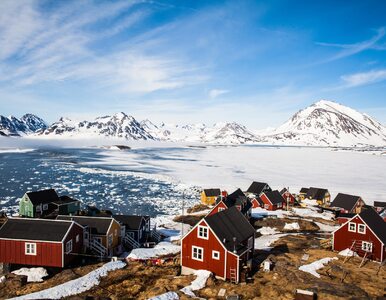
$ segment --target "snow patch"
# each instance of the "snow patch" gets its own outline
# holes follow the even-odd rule
[[[27,282],[42,282],[44,277],[48,276],[48,274],[45,268],[40,267],[36,268],[22,268],[11,272],[17,275],[23,275],[27,276]]]
[[[348,248],[346,248],[346,249],[339,252],[338,255],[343,256],[350,256],[348,257],[354,256],[358,256],[358,254],[357,253],[353,251]]]
[[[320,273],[319,275],[316,271],[324,267],[324,265],[328,263],[333,260],[337,260],[339,258],[335,257],[331,258],[327,257],[316,261],[310,264],[304,265],[299,267],[299,270],[310,273],[312,275],[318,278],[320,278]]]
[[[157,296],[150,298],[148,299],[151,300],[179,300],[179,297],[177,293],[175,292],[167,292],[167,293]]]
[[[41,291],[18,297],[11,299],[59,299],[84,292],[99,284],[100,278],[106,276],[108,272],[113,270],[120,269],[126,266],[126,263],[119,261],[114,262],[110,262],[95,270],[82,277],[48,289]]]
[[[292,223],[285,223],[284,229],[287,230],[299,230],[300,228],[299,224],[296,222]]]
[[[193,291],[199,290],[205,287],[207,279],[209,278],[212,273],[206,270],[198,270],[193,273],[198,277],[193,281],[192,281],[190,285],[185,287],[180,290],[188,296],[195,297],[195,293],[194,295]]]
[[[169,242],[161,242],[158,244],[153,248],[139,248],[133,249],[129,255],[126,257],[129,259],[138,260],[142,260],[154,258],[159,257],[164,255],[175,254],[179,252],[181,248],[177,245],[175,245]]]
[[[255,231],[258,232],[263,235],[272,235],[280,233],[276,228],[270,227],[263,227]]]

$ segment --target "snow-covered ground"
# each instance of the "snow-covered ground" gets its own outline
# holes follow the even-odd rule
[[[333,260],[337,260],[339,258],[335,257],[331,258],[327,257],[328,258],[323,258],[312,263],[305,265],[300,266],[299,269],[299,270],[310,273],[311,274],[316,277],[320,278],[320,276],[316,271],[324,267],[324,265],[328,263]]]
[[[209,278],[212,273],[210,271],[204,270],[196,270],[194,273],[194,275],[198,276],[196,278],[194,281],[192,281],[190,285],[185,287],[180,290],[188,296],[195,297],[195,295],[193,291],[199,290],[205,287],[207,279]]]
[[[180,246],[172,244],[173,243],[167,242],[161,242],[158,244],[153,248],[139,248],[133,249],[129,255],[126,257],[129,259],[139,260],[144,259],[149,259],[158,257],[171,254],[175,254],[179,252],[180,252]]]
[[[151,300],[178,300],[180,299],[177,293],[175,292],[169,292],[165,293],[161,295],[150,298],[148,299]]]
[[[44,277],[48,276],[48,274],[45,268],[39,267],[35,268],[22,268],[11,272],[18,275],[23,275],[27,276],[27,282],[42,282]]]
[[[343,256],[357,256],[359,255],[355,252],[354,252],[348,248],[347,248],[343,250],[338,253],[338,255]]]
[[[99,284],[100,278],[106,276],[108,272],[113,270],[120,269],[126,266],[125,262],[119,261],[114,262],[110,262],[95,270],[82,277],[78,278],[57,286],[41,291],[18,297],[11,299],[59,299],[73,295],[81,293],[90,289],[94,286]]]

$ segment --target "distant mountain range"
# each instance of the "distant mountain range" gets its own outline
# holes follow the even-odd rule
[[[175,142],[193,142],[209,144],[259,144],[292,145],[337,146],[386,146],[386,128],[379,122],[367,115],[358,112],[350,108],[331,101],[321,100],[298,112],[284,124],[275,129],[254,132],[235,122],[223,123],[217,123],[212,126],[208,126],[202,123],[183,125],[166,124],[164,123],[157,125],[149,120],[138,121],[133,117],[121,112],[111,116],[99,117],[91,121],[75,122],[67,118],[63,118],[49,126],[40,118],[31,114],[26,114],[20,119],[13,117],[6,118],[0,115],[0,135],[7,136],[19,136],[32,135],[36,137],[42,136],[69,137],[108,137],[121,138],[129,140],[155,140]]]

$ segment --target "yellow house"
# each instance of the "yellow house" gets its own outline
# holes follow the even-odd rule
[[[304,188],[303,186],[300,191],[298,197],[299,200],[302,201],[305,199],[307,194],[309,190],[309,188]]]
[[[299,199],[303,200],[305,199],[316,200],[318,205],[321,206],[329,206],[330,204],[331,197],[329,192],[327,189],[321,188],[310,187],[305,195],[304,193],[306,189],[302,188],[302,189],[299,195]]]
[[[215,205],[218,197],[221,196],[221,190],[219,189],[204,189],[201,193],[201,203],[207,205]]]

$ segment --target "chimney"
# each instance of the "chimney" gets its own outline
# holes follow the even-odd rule
[[[233,252],[236,253],[237,252],[236,249],[236,237],[233,237],[234,247],[234,248]]]

